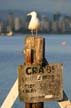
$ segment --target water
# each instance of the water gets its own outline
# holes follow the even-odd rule
[[[14,37],[10,37],[4,36],[0,37],[0,105],[1,105],[8,93],[10,89],[14,83],[17,77],[17,68],[19,64],[23,64],[24,62],[24,58],[22,52],[22,51],[24,47],[24,39],[26,35],[15,35]],[[64,89],[69,99],[71,100],[71,85],[70,81],[71,77],[71,36],[69,35],[43,35],[44,38],[45,36],[46,44],[45,51],[46,59],[47,59],[49,63],[55,62],[56,63],[63,63],[63,67],[64,67],[63,71],[63,75]],[[18,98],[13,106],[15,108],[20,108],[24,106],[24,103],[19,101],[19,100]],[[49,104],[45,103],[45,107],[49,107],[51,106],[52,108],[57,107],[59,106],[55,103],[57,102],[50,102]]]

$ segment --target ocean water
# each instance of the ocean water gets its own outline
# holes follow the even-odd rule
[[[2,104],[8,93],[15,81],[17,77],[17,68],[19,64],[23,64],[24,62],[24,57],[22,53],[22,52],[24,48],[24,39],[26,35],[16,35],[12,37],[2,36],[0,36],[0,105]],[[45,54],[46,58],[49,63],[63,63],[63,84],[64,90],[66,93],[69,99],[71,100],[71,35],[45,35],[45,34],[41,36],[45,38],[46,45],[45,43]],[[15,108],[21,108],[25,105],[24,104],[22,101],[21,103],[18,97],[13,106]],[[57,108],[58,106],[57,102],[56,101],[54,102],[45,102],[45,107],[50,107],[55,108],[55,107]]]

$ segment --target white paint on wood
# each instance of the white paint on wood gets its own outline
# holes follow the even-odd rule
[[[53,98],[53,95],[46,95],[45,98],[49,98],[47,99],[52,98]]]
[[[65,92],[62,93],[64,93],[64,97],[63,95],[64,99],[62,101],[58,102],[58,103],[60,107],[61,108],[71,108],[71,103],[67,96]]]
[[[11,89],[9,93],[3,103],[1,107],[2,108],[11,108],[13,105],[15,101],[18,96],[18,79],[17,79]]]
[[[71,108],[71,103],[68,99],[67,101],[58,102],[58,103],[60,107],[61,108]]]

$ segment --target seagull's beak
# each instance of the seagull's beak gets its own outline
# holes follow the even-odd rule
[[[31,14],[32,13],[28,13],[27,16],[30,16]]]

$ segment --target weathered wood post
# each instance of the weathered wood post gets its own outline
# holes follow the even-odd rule
[[[37,36],[36,37],[34,36],[30,37],[32,36],[27,36],[25,40],[25,47],[24,51],[25,59],[25,64],[41,64],[45,61],[43,61],[45,56],[45,42],[44,38]]]
[[[44,38],[37,36],[26,36],[25,41],[25,48],[23,52],[24,52],[25,58],[25,63],[23,64],[27,65],[34,64],[39,65],[40,64],[41,66],[44,61],[45,51],[45,42]],[[43,108],[44,104],[43,102],[39,102],[35,103],[25,103],[25,108]]]
[[[25,41],[25,48],[23,52],[24,52],[25,60],[25,61],[23,65],[19,65],[18,68],[18,87],[20,100],[24,101],[25,103],[25,108],[42,108],[44,107],[44,103],[45,101],[56,100],[61,100],[63,97],[63,92],[62,75],[62,66],[63,68],[62,64],[58,63],[54,63],[48,64],[47,60],[45,58],[45,39],[39,36],[26,36]]]
[[[44,103],[42,102],[37,103],[39,102],[35,103],[25,103],[25,108],[43,108],[44,107]]]
[[[45,46],[44,42],[45,42],[43,38],[36,36],[37,37],[33,36],[34,37],[29,36],[27,38],[26,36],[25,43],[25,48],[24,52],[25,58],[25,64],[33,64],[31,63],[36,64],[42,64],[44,57],[44,51],[45,53],[44,48],[45,48],[44,44]],[[39,102],[35,103],[25,103],[25,108],[43,108],[44,104],[43,102]]]

